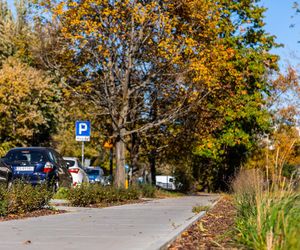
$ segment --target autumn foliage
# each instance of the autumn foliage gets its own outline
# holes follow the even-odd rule
[[[247,157],[257,143],[258,138],[270,128],[272,115],[267,106],[276,84],[269,77],[277,68],[278,57],[269,52],[276,44],[273,37],[265,32],[263,14],[265,10],[254,1],[209,0],[169,1],[94,0],[58,1],[40,0],[29,6],[21,0],[18,13],[21,18],[16,20],[11,16],[1,16],[0,25],[6,23],[7,17],[16,27],[20,19],[23,28],[17,31],[16,39],[11,39],[8,29],[0,34],[6,47],[0,47],[2,61],[3,96],[8,90],[21,103],[15,102],[16,108],[4,97],[2,106],[1,127],[5,128],[6,139],[1,135],[1,148],[16,145],[38,145],[46,142],[69,154],[79,154],[73,139],[74,119],[91,119],[94,132],[88,153],[107,166],[109,156],[102,146],[108,140],[114,145],[115,185],[123,187],[125,179],[125,163],[130,164],[136,177],[146,171],[151,172],[153,181],[156,172],[178,174],[189,187],[193,182],[198,189],[224,189],[229,178]],[[24,97],[29,104],[24,107],[31,115],[23,119],[15,117],[21,113]],[[16,128],[8,126],[14,118]],[[7,51],[12,46],[14,53]]]

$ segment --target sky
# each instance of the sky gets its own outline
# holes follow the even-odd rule
[[[268,8],[265,14],[265,18],[266,26],[265,28],[267,32],[277,37],[276,42],[280,43],[284,45],[284,47],[272,50],[272,52],[279,55],[281,59],[280,61],[280,65],[283,70],[289,64],[300,69],[300,43],[297,42],[300,41],[300,13],[296,16],[293,7],[293,2],[296,0],[262,0],[261,2],[264,7]],[[293,28],[289,26],[296,24]]]
[[[285,69],[287,65],[291,65],[298,68],[300,71],[300,43],[297,42],[300,41],[300,13],[297,15],[295,15],[295,11],[292,7],[295,0],[260,0],[262,5],[267,8],[265,15],[266,28],[265,28],[267,32],[277,37],[276,41],[284,46],[283,48],[273,49],[272,52],[279,55],[281,59],[280,62],[281,69]],[[13,0],[8,0],[9,5],[13,5]],[[289,26],[293,24],[295,24],[294,29]]]

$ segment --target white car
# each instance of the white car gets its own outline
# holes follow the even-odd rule
[[[82,166],[78,158],[74,157],[63,157],[68,166],[68,172],[71,174],[73,182],[73,187],[75,187],[83,183],[88,183],[89,181],[88,175],[87,175]]]
[[[175,177],[171,176],[167,176],[157,175],[156,178],[156,186],[157,186],[164,189],[171,190],[175,190],[177,189],[175,183]]]

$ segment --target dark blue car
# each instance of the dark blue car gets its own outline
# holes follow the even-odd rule
[[[90,184],[91,183],[98,183],[104,185],[110,185],[107,180],[104,176],[104,172],[102,168],[100,167],[88,167],[84,169],[88,176]]]
[[[103,175],[103,171],[101,168],[97,167],[89,167],[85,168],[85,170],[88,176],[90,184],[91,183],[100,183],[102,175]],[[102,172],[100,171],[102,170]]]
[[[29,183],[33,185],[41,184],[45,184],[49,187],[55,192],[59,186],[70,187],[72,182],[72,178],[68,171],[66,163],[60,155],[56,151],[51,148],[43,147],[29,147],[27,148],[15,148],[10,150],[3,159],[7,165],[11,166],[12,172],[12,180],[22,180]]]

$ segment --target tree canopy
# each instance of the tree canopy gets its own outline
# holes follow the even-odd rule
[[[264,9],[257,0],[224,1],[205,0],[113,0],[75,0],[57,1],[41,0],[30,6],[23,0],[17,3],[17,16],[13,16],[5,4],[1,1],[0,28],[0,61],[3,83],[3,107],[1,125],[8,137],[1,137],[1,143],[8,142],[12,145],[33,143],[42,144],[45,138],[52,138],[51,143],[65,153],[78,154],[75,143],[67,143],[72,138],[74,119],[91,119],[95,135],[89,151],[89,155],[103,154],[102,146],[105,141],[111,141],[114,147],[116,169],[115,180],[118,186],[124,186],[126,161],[137,171],[144,165],[151,165],[152,179],[155,178],[156,168],[171,165],[180,175],[198,183],[199,188],[208,187],[212,189],[224,188],[229,178],[255,147],[259,138],[271,128],[272,118],[268,103],[277,90],[276,82],[271,79],[272,73],[278,70],[277,64],[278,58],[269,51],[277,46],[272,35],[265,32],[264,25]],[[32,118],[24,121],[16,116],[26,101],[32,112]],[[14,118],[21,131],[12,136],[14,130],[9,125]],[[5,99],[19,98],[17,94],[22,94],[21,102],[12,104]],[[34,91],[42,96],[40,102],[31,95]]]

